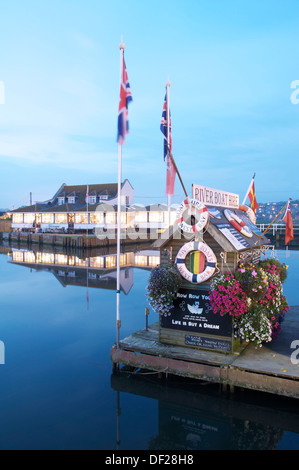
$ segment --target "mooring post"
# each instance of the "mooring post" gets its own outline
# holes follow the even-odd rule
[[[147,332],[148,330],[148,320],[149,312],[149,308],[146,307],[145,310],[146,328],[145,328]]]

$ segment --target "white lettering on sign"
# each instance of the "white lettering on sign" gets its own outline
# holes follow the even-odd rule
[[[207,206],[218,206],[230,208],[239,208],[239,195],[232,193],[199,185],[193,184],[192,187],[192,198],[198,200],[202,203]]]

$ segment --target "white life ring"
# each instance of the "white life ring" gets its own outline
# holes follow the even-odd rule
[[[224,209],[224,214],[234,228],[246,237],[251,238],[253,234],[243,221],[234,213],[228,209]]]
[[[177,255],[176,260],[176,265],[182,277],[188,281],[192,283],[197,284],[204,282],[210,278],[214,274],[216,267],[217,263],[217,259],[214,253],[208,245],[202,242],[195,241],[191,241],[182,246]],[[206,259],[206,266],[205,270],[201,273],[197,274],[191,273],[186,267],[185,263],[185,259],[188,253],[193,251],[199,251],[205,255]]]
[[[249,207],[245,205],[240,205],[239,208],[239,210],[243,211],[249,218],[252,223],[256,224],[256,216],[253,210]]]
[[[206,225],[208,221],[209,217],[208,211],[205,205],[199,201],[195,199],[185,199],[178,207],[176,213],[176,222],[183,232],[192,233],[200,232]],[[199,215],[199,219],[196,224],[192,225],[187,224],[184,220],[183,215],[185,211],[189,206],[189,204],[194,207]]]

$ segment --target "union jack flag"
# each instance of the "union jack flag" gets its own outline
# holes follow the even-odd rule
[[[125,63],[124,56],[122,56],[122,74],[120,88],[120,95],[118,115],[118,129],[117,140],[119,144],[123,145],[125,142],[125,135],[129,133],[128,108],[128,104],[133,100],[132,95]]]
[[[162,116],[161,120],[160,129],[164,136],[164,161],[168,153],[168,148],[167,135],[168,131],[167,120],[167,96],[165,93],[165,96],[163,106]],[[172,138],[171,119],[171,115],[169,110],[169,143],[170,151],[172,151]]]
[[[174,187],[176,171],[171,158],[169,154],[168,147],[171,153],[172,151],[172,138],[171,115],[169,109],[169,127],[167,120],[167,93],[165,96],[163,106],[162,116],[161,120],[160,129],[164,137],[163,151],[164,159],[167,163],[166,186],[166,194],[170,195],[174,195]]]

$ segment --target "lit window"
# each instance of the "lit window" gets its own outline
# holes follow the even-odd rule
[[[67,224],[67,214],[63,213],[59,214],[55,214],[55,223],[58,224]]]
[[[55,257],[55,264],[62,265],[66,265],[67,263],[67,256],[62,254],[56,254]]]
[[[116,256],[107,256],[106,259],[106,268],[112,268],[116,266]]]
[[[135,255],[135,265],[138,266],[147,266],[147,256],[139,255]]]
[[[33,223],[35,220],[35,214],[33,213],[27,213],[25,214],[24,215],[24,223],[29,224],[33,224]]]
[[[58,197],[58,205],[63,205],[65,202],[65,198],[63,197]]]
[[[140,212],[136,212],[135,217],[135,222],[138,223],[143,222],[147,222],[147,213],[146,211],[142,211]]]
[[[82,224],[87,224],[88,222],[88,217],[87,213],[76,213],[75,216],[75,223]]]
[[[91,257],[90,260],[90,267],[101,268],[105,267],[104,266],[104,257],[100,257],[100,256],[98,257]]]
[[[23,213],[16,213],[14,214],[13,215],[13,223],[23,223]]]
[[[23,252],[15,251],[11,254],[13,255],[12,258],[14,262],[23,262]]]
[[[163,212],[149,212],[149,222],[163,222]]]
[[[29,251],[25,252],[24,253],[24,261],[27,263],[35,263],[35,254],[32,252],[27,252]]]
[[[52,214],[48,213],[50,214],[42,214],[42,223],[49,224],[55,223],[54,222],[54,214],[50,213]]]
[[[76,258],[75,263],[77,266],[81,266],[84,267],[88,266],[88,259],[81,259],[77,257]]]
[[[107,212],[106,215],[106,223],[109,224],[115,224],[116,222],[116,217],[114,216],[116,216],[115,212]]]
[[[90,223],[93,224],[100,224],[104,223],[104,214],[101,212],[97,212],[99,213],[91,213],[90,216]]]
[[[158,256],[149,256],[149,266],[156,266],[160,264],[160,257]]]

